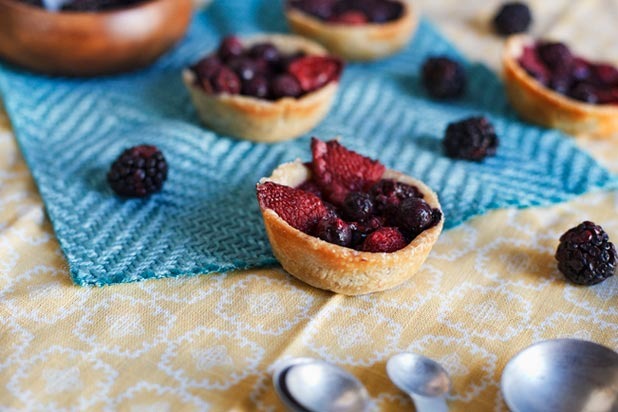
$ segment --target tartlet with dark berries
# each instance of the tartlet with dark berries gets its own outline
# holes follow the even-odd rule
[[[573,135],[586,135],[596,137],[609,137],[618,133],[618,68],[610,64],[593,62],[574,54],[565,44],[557,42],[539,41],[525,35],[511,36],[506,42],[503,60],[505,82],[507,94],[512,105],[522,118],[533,123],[548,127],[557,128]]]
[[[297,161],[279,166],[270,177],[262,179],[257,186],[257,196],[269,240],[274,254],[286,272],[315,287],[347,295],[359,295],[390,289],[411,278],[424,262],[442,230],[444,221],[437,195],[420,181],[396,171],[386,169],[382,164],[347,149],[335,140],[324,142],[314,138],[311,145],[312,161],[308,163]]]
[[[356,61],[368,61],[380,59],[396,53],[406,45],[414,34],[418,20],[409,0],[288,0],[285,7],[285,13],[290,27],[293,32],[312,39],[322,44],[331,52],[347,60]]]
[[[261,35],[248,38],[230,36],[223,39],[216,51],[204,57],[183,72],[183,79],[202,122],[209,128],[219,133],[234,137],[258,142],[271,143],[295,138],[311,130],[326,116],[336,95],[344,63],[338,58],[328,55],[323,47],[309,40],[294,35]]]

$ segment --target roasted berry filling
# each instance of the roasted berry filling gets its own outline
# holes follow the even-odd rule
[[[566,44],[557,42],[539,42],[534,45],[525,47],[522,55],[519,59],[519,64],[525,69],[527,73],[544,86],[576,100],[591,104],[618,104],[618,68],[606,63],[592,62],[573,54]]]
[[[565,277],[575,284],[586,285],[592,285],[602,282],[615,274],[618,261],[618,256],[614,244],[610,242],[607,233],[599,226],[588,220],[562,234],[555,256],[558,262],[558,267]]]
[[[324,142],[314,138],[312,142],[313,161],[307,165],[312,171],[311,178],[295,188],[269,182],[258,185],[257,194],[261,206],[273,210],[286,222],[297,229],[330,243],[366,252],[392,252],[402,249],[422,232],[438,224],[442,218],[442,213],[428,204],[418,188],[401,182],[383,178],[385,167],[377,162],[347,149],[336,141]]]
[[[378,24],[385,23],[399,19],[403,15],[404,9],[402,2],[391,0],[290,0],[288,4],[290,7],[298,9],[318,19],[332,23],[350,25],[359,25],[371,23]]]
[[[89,12],[94,11],[102,11],[125,7],[145,1],[146,0],[67,0],[58,2],[59,10],[64,11]],[[44,8],[45,4],[43,0],[19,0],[28,4]]]
[[[223,39],[216,52],[203,58],[190,68],[196,76],[196,83],[208,93],[221,94],[243,95],[266,100],[276,100],[286,97],[297,98],[319,89],[340,78],[343,67],[342,60],[328,56],[307,56],[301,52],[289,55],[283,54],[270,42],[259,43],[247,48],[237,37],[230,36]]]

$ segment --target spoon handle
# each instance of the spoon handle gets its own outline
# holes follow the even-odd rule
[[[416,412],[448,412],[448,407],[445,398],[441,396],[437,397],[425,397],[413,394],[409,394],[415,404]]]

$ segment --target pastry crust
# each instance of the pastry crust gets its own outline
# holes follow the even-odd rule
[[[190,70],[186,68],[183,72],[183,81],[189,92],[201,120],[209,128],[219,133],[242,139],[263,143],[272,143],[291,139],[305,134],[318,124],[328,113],[336,95],[339,81],[332,81],[323,87],[299,98],[284,98],[274,101],[270,101],[242,95],[218,94],[209,94],[196,84],[196,75]],[[281,51],[287,54],[302,51],[311,55],[323,55],[327,53],[325,49],[316,43],[297,36],[285,35],[261,35],[242,40],[243,44],[248,47],[256,43],[271,42]]]
[[[378,253],[362,252],[332,244],[306,234],[292,227],[271,209],[261,209],[267,234],[274,254],[286,271],[297,278],[315,287],[347,295],[359,295],[381,291],[395,287],[412,277],[424,262],[442,230],[444,218],[435,226],[423,232],[404,248],[392,253]],[[280,165],[273,173],[271,177],[262,179],[260,183],[271,181],[281,184],[295,187],[310,178],[310,170],[300,161]],[[421,182],[395,171],[386,170],[384,178],[397,180],[417,187],[424,194],[425,199],[432,208],[440,208],[437,195]]]
[[[398,0],[403,4],[404,10],[402,16],[398,19],[387,23],[379,24],[348,25],[325,22],[295,8],[286,7],[285,14],[291,29],[296,33],[310,38],[324,45],[330,52],[347,60],[356,61],[367,61],[376,60],[394,54],[405,46],[413,35],[418,23],[417,15],[409,0]]]
[[[618,105],[596,105],[580,102],[546,88],[529,75],[518,61],[525,46],[534,44],[534,39],[524,35],[518,35],[509,37],[506,43],[503,58],[504,77],[507,95],[511,104],[523,119],[543,126],[560,129],[575,136],[609,137],[618,134]]]

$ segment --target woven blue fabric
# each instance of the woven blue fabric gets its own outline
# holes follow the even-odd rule
[[[216,2],[209,10],[196,16],[184,42],[149,69],[127,75],[92,80],[47,78],[4,67],[0,73],[0,87],[22,151],[34,175],[75,282],[81,285],[100,285],[163,277],[234,270],[275,264],[264,230],[255,197],[255,183],[282,162],[310,158],[309,135],[295,141],[272,145],[254,144],[217,135],[201,127],[180,78],[180,69],[214,47],[222,35],[233,32],[248,34],[263,31],[286,31],[279,0],[227,0]],[[459,55],[428,22],[423,21],[412,44],[400,55],[379,63],[349,65],[343,78],[338,99],[328,118],[310,134],[327,139],[341,134],[343,145],[380,160],[386,165],[422,179],[439,193],[449,228],[494,208],[551,204],[612,183],[612,176],[562,134],[519,123],[508,107],[498,78],[483,66],[469,65],[469,91],[463,100],[451,104],[429,100],[419,85],[418,73],[421,63],[429,54]],[[170,176],[162,192],[145,200],[121,200],[113,195],[106,182],[107,168],[124,148],[145,142],[161,147],[170,165]],[[476,114],[487,114],[493,122],[501,139],[498,155],[481,163],[449,160],[441,152],[440,140],[448,122]]]

